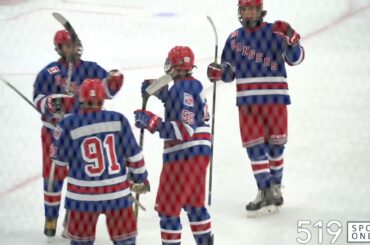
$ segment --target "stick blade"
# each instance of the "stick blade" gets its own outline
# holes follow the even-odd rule
[[[69,21],[61,14],[57,12],[53,12],[52,15],[62,26],[63,24],[63,26],[70,34],[73,42],[75,42],[79,41],[79,39],[76,32]]]
[[[57,12],[53,12],[52,15],[54,18],[64,26],[68,21],[67,20],[63,15]]]
[[[217,30],[215,24],[213,20],[210,16],[207,16],[207,19],[210,23],[214,32],[216,41],[216,45],[218,45],[218,37]]]
[[[154,94],[163,87],[170,83],[173,80],[171,76],[167,75],[163,75],[150,85],[146,90],[146,91],[148,95],[152,95]]]

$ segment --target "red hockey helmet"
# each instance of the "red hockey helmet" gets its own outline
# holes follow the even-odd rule
[[[255,7],[262,6],[263,4],[263,0],[239,0],[238,6],[241,7]]]
[[[172,48],[168,54],[168,56],[166,61],[165,68],[166,73],[170,72],[173,68],[180,70],[191,71],[194,67],[194,61],[195,59],[193,51],[188,47],[186,46],[177,46],[173,48]]]
[[[79,95],[79,101],[82,102],[100,103],[104,102],[105,98],[106,98],[106,94],[104,86],[102,80],[98,79],[86,79],[83,83],[80,88]]]
[[[60,30],[56,32],[54,38],[54,45],[59,47],[60,45],[65,44],[72,41],[71,36],[66,30]]]
[[[72,38],[69,32],[63,29],[56,32],[54,36],[54,44],[56,52],[62,57],[66,56],[65,55],[62,50],[62,45],[70,43],[72,44]],[[73,52],[75,52],[77,58],[80,58],[83,52],[83,48],[80,40],[77,40],[75,49],[77,49]]]

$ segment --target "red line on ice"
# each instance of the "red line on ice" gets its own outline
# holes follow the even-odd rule
[[[142,9],[141,7],[129,6],[126,5],[126,6],[114,4],[103,4],[105,3],[100,4],[92,2],[74,1],[68,0],[64,0],[62,1],[71,4],[76,4],[87,5],[91,6],[91,5],[104,7],[108,7],[118,9],[118,8],[125,9],[132,9],[136,10],[138,9]]]
[[[21,4],[19,3],[26,1],[24,0],[0,0],[0,5],[14,5]]]
[[[42,10],[42,8],[37,8],[26,12],[17,14],[13,16],[3,19],[3,20],[10,21],[15,20],[27,15],[31,14],[35,12],[37,12]]]
[[[0,192],[0,199],[7,195],[12,193],[17,190],[29,185],[37,180],[41,177],[41,174],[37,174],[37,175],[30,176],[30,177],[19,183],[15,185],[14,185],[8,189],[5,190]]]
[[[303,38],[305,40],[309,39],[315,36],[332,28],[344,21],[351,18],[360,13],[366,10],[370,7],[370,4],[355,10],[352,10],[348,12],[336,19],[330,23],[310,33],[306,34]]]

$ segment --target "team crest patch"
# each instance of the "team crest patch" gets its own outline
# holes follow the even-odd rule
[[[60,69],[56,66],[54,66],[52,67],[47,70],[49,73],[50,74],[54,74],[60,72]]]
[[[187,93],[184,93],[184,105],[191,107],[195,106],[194,105],[194,101],[193,96]]]

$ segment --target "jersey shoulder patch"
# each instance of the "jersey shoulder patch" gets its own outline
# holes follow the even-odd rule
[[[194,107],[194,99],[192,95],[187,93],[184,93],[184,102],[183,102],[185,106],[192,107]]]
[[[59,67],[57,66],[52,66],[51,68],[47,69],[48,73],[52,75],[56,73],[59,73],[60,71]]]

